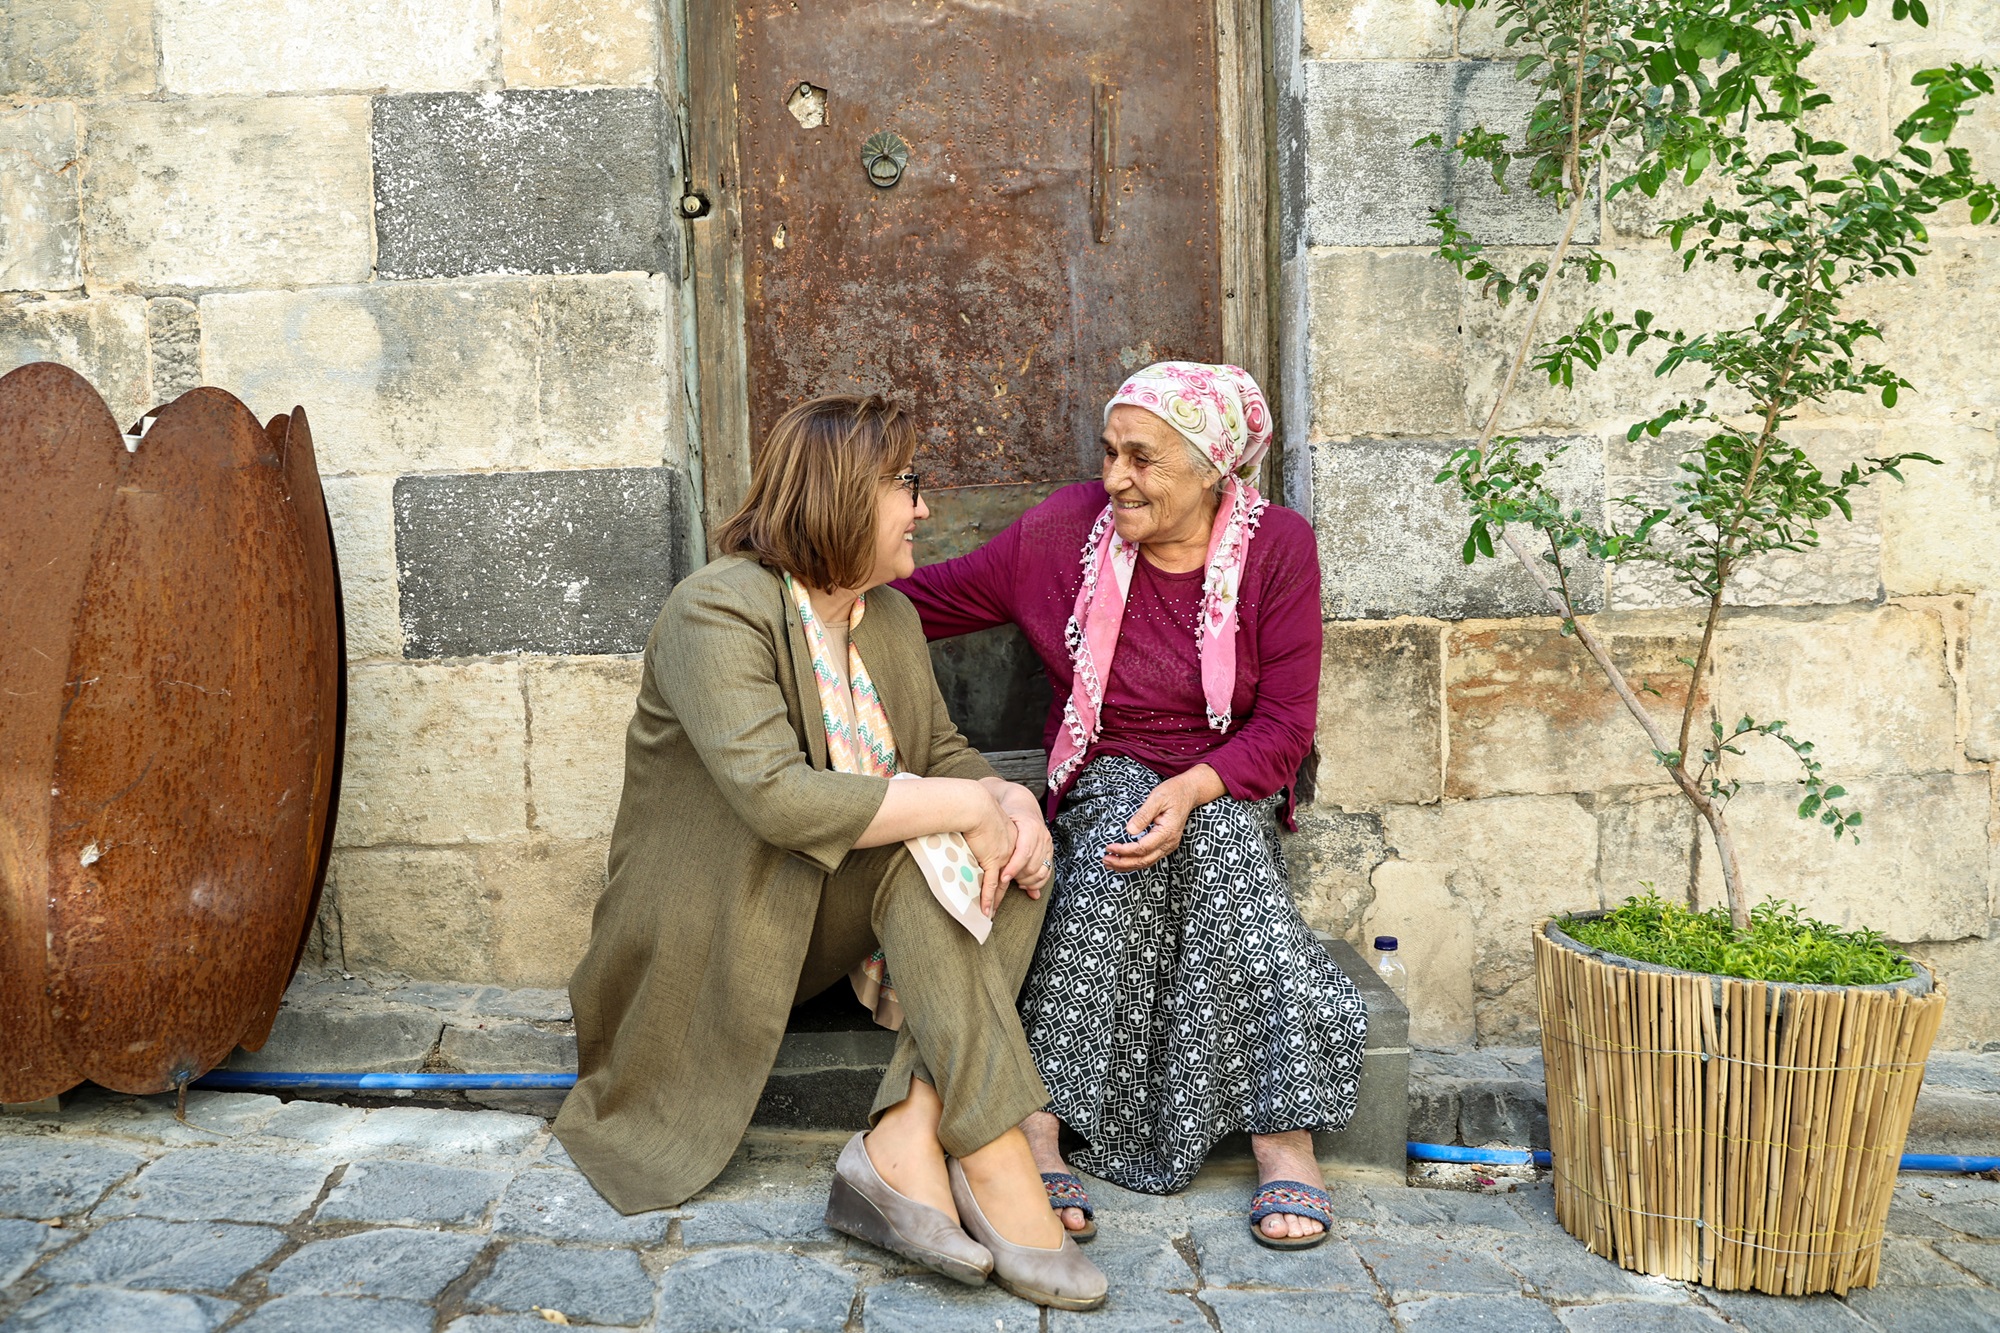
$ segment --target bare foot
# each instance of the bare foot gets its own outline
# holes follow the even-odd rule
[[[1252,1135],[1252,1144],[1262,1185],[1278,1180],[1290,1180],[1322,1188],[1324,1184],[1316,1158],[1311,1131],[1298,1130],[1275,1134]],[[1273,1214],[1264,1218],[1259,1225],[1265,1236],[1275,1239],[1307,1237],[1322,1232],[1326,1228],[1317,1220],[1290,1214]]]
[[[1027,1139],[1035,1160],[1038,1173],[1056,1173],[1073,1174],[1059,1151],[1060,1120],[1049,1111],[1037,1111],[1023,1121],[1020,1127]],[[1090,1224],[1080,1208],[1063,1208],[1057,1213],[1066,1229],[1072,1232],[1082,1231]]]
[[[877,1173],[895,1190],[913,1200],[938,1209],[957,1222],[957,1212],[951,1193],[945,1155],[937,1137],[943,1106],[933,1086],[920,1080],[912,1080],[909,1097],[884,1112],[864,1140],[864,1148]]]
[[[981,1210],[1000,1236],[1014,1244],[1052,1250],[1060,1247],[1064,1239],[1063,1229],[1049,1205],[1045,1187],[1039,1176],[1036,1162],[1025,1135],[1016,1127],[976,1151],[958,1159]]]

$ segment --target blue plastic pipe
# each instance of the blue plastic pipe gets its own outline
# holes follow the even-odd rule
[[[571,1073],[364,1073],[214,1070],[190,1086],[203,1090],[427,1091],[432,1090],[563,1090],[574,1086],[577,1076]],[[1407,1142],[1408,1159],[1422,1162],[1503,1165],[1550,1166],[1551,1154],[1542,1149],[1484,1148],[1414,1142]],[[1973,1174],[2000,1170],[2000,1156],[1977,1156],[1905,1153],[1899,1164],[1902,1171]]]

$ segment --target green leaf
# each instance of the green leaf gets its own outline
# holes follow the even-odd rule
[[[1881,394],[1881,400],[1884,408],[1893,408],[1896,404],[1898,396],[1897,388],[1893,383],[1883,387]]]

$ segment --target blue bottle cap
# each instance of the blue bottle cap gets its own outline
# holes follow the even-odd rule
[[[1374,949],[1379,952],[1389,952],[1394,951],[1399,947],[1396,937],[1383,935],[1374,938]]]

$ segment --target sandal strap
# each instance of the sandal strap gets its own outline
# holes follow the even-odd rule
[[[1254,1224],[1273,1214],[1291,1214],[1318,1221],[1330,1229],[1332,1218],[1331,1198],[1326,1190],[1295,1181],[1284,1180],[1267,1183],[1253,1196],[1249,1221]]]
[[[1085,1188],[1076,1176],[1066,1173],[1041,1173],[1052,1209],[1078,1208],[1087,1220],[1094,1219],[1094,1211]]]

